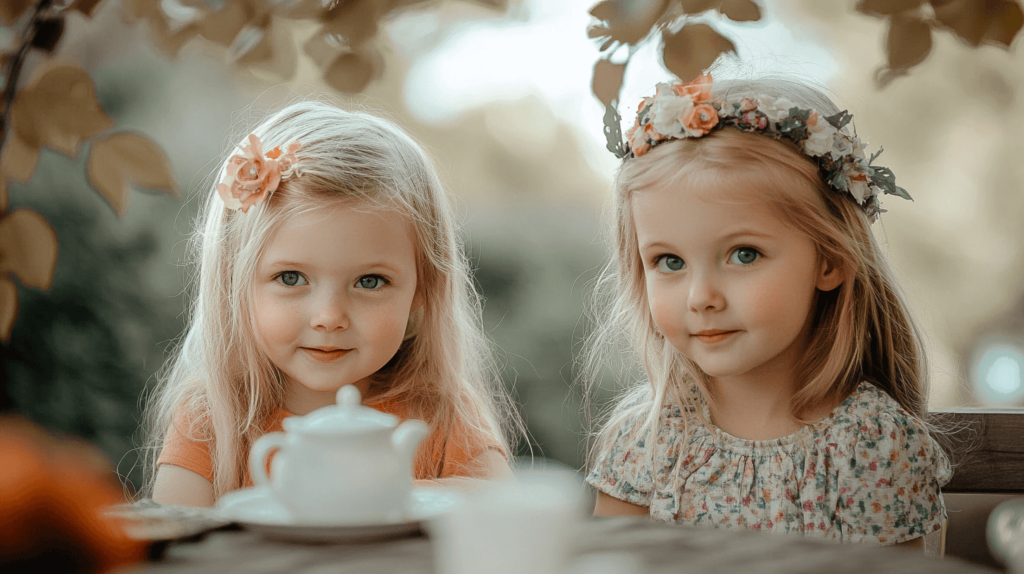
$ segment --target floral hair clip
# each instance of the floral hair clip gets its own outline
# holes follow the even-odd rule
[[[223,178],[217,186],[217,190],[224,203],[226,208],[247,213],[248,209],[267,200],[283,180],[300,175],[296,153],[302,147],[300,143],[294,142],[287,145],[283,152],[279,146],[264,154],[261,142],[255,134],[248,135],[249,145],[240,146],[241,154],[234,155],[229,158]]]
[[[911,199],[906,190],[896,185],[894,176],[889,168],[872,165],[883,149],[865,159],[865,146],[848,127],[852,117],[846,110],[827,117],[812,109],[800,108],[786,98],[761,97],[727,101],[711,97],[712,77],[708,73],[687,84],[658,83],[656,94],[643,100],[639,105],[637,119],[622,141],[619,116],[614,107],[609,106],[605,115],[605,131],[609,149],[619,158],[627,159],[644,155],[654,146],[671,139],[700,138],[718,128],[731,127],[793,142],[807,155],[816,160],[822,178],[833,190],[847,196],[863,209],[873,223],[881,212],[878,196],[883,193]]]

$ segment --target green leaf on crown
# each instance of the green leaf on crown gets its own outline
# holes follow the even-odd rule
[[[852,116],[846,109],[831,116],[824,117],[832,126],[838,130],[840,130],[848,124],[852,120]]]

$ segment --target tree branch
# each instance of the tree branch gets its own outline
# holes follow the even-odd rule
[[[24,30],[18,50],[8,63],[5,73],[5,82],[0,103],[4,112],[0,118],[0,154],[7,141],[11,110],[16,93],[18,80],[25,60],[32,45],[37,29],[37,25],[42,15],[52,4],[52,0],[41,0],[34,6],[32,15]]]

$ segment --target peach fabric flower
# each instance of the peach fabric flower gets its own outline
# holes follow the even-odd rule
[[[698,137],[708,134],[718,123],[719,119],[717,111],[711,105],[705,104],[698,104],[691,109],[682,119],[682,123],[690,136]]]
[[[711,99],[711,95],[712,77],[710,73],[701,76],[689,83],[685,84],[674,84],[675,90],[679,96],[690,96],[692,100],[695,104],[703,103]]]
[[[217,191],[228,209],[237,210],[247,213],[248,209],[265,201],[277,188],[282,180],[297,173],[297,159],[294,153],[302,148],[298,142],[289,144],[283,153],[279,146],[264,155],[261,142],[255,134],[248,135],[249,145],[240,147],[243,153],[229,158],[224,179],[217,186]]]
[[[627,132],[627,140],[634,155],[638,157],[650,150],[651,146],[646,138],[646,129],[636,125]]]
[[[653,122],[645,125],[644,130],[645,137],[650,141],[659,142],[665,139],[665,136],[660,133],[654,126]]]

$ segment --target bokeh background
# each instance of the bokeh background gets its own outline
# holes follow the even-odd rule
[[[128,484],[141,485],[137,434],[144,393],[184,325],[185,241],[216,159],[270,111],[297,97],[332,97],[342,105],[388,116],[407,128],[430,152],[458,202],[478,284],[486,299],[484,323],[496,346],[506,383],[523,410],[533,453],[577,468],[583,465],[587,416],[581,412],[581,389],[574,382],[573,357],[588,328],[583,303],[606,256],[602,221],[617,160],[603,148],[602,106],[590,93],[591,71],[599,51],[585,33],[593,0],[513,0],[506,11],[451,1],[396,15],[381,30],[386,72],[359,96],[341,97],[328,88],[313,65],[304,59],[288,82],[228,65],[223,51],[197,38],[173,60],[154,49],[143,26],[123,23],[116,0],[104,3],[91,20],[74,14],[56,56],[82,66],[93,76],[102,108],[124,129],[139,130],[161,144],[171,160],[183,198],[135,192],[122,220],[86,183],[83,153],[75,160],[46,151],[30,185],[10,185],[11,208],[27,207],[42,213],[57,231],[60,249],[53,287],[48,293],[20,288],[20,314],[2,358],[7,387],[6,407],[47,426],[87,438],[104,449]],[[883,22],[854,12],[852,2],[765,0],[763,21],[748,25],[719,23],[738,46],[738,55],[721,63],[719,77],[784,74],[826,87],[840,106],[853,111],[858,132],[873,148],[885,143],[885,160],[915,201],[886,200],[887,212],[875,227],[929,337],[932,378],[930,407],[1024,406],[1021,348],[1024,342],[1024,153],[1024,57],[1020,49],[966,48],[948,34],[936,34],[933,52],[923,64],[882,90],[873,81],[883,59]],[[633,55],[622,92],[624,121],[631,122],[635,102],[669,77],[652,43]],[[596,396],[598,406],[614,393],[616,381],[606,381]]]

